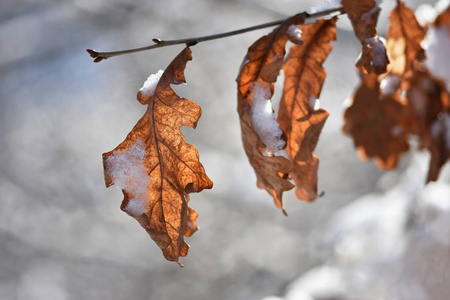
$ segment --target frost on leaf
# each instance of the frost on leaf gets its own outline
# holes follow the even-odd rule
[[[352,98],[352,105],[345,110],[343,131],[353,137],[355,147],[358,149],[358,153],[362,159],[374,158],[376,163],[380,168],[388,170],[392,169],[397,165],[400,154],[409,149],[405,129],[408,119],[408,111],[406,106],[397,94],[382,95],[376,74],[365,74],[361,84]]]
[[[146,148],[145,144],[142,140],[138,139],[127,148],[122,151],[114,151],[105,161],[105,169],[109,177],[107,180],[113,182],[118,187],[125,191],[128,195],[132,195],[128,202],[124,208],[125,211],[134,216],[139,216],[145,213],[149,205],[148,189],[150,182],[150,178],[145,167],[144,157],[145,157]]]
[[[153,96],[156,89],[158,83],[164,71],[160,69],[157,73],[153,74],[150,75],[144,83],[143,87],[140,89],[141,97],[142,98],[148,98]]]
[[[301,26],[303,42],[302,46],[294,45],[290,48],[288,56],[283,67],[285,78],[283,93],[280,103],[278,118],[280,126],[287,136],[287,146],[285,150],[293,163],[295,170],[290,174],[296,185],[295,194],[298,199],[310,202],[317,198],[317,175],[319,160],[313,153],[323,126],[328,116],[328,111],[316,107],[320,92],[326,76],[326,72],[322,66],[323,63],[332,49],[331,42],[335,40],[336,30],[336,18],[329,20],[319,20],[314,24]]]
[[[379,6],[382,2],[379,0],[362,0],[358,1],[352,0],[342,0],[342,4],[352,24],[355,34],[360,41],[362,46],[362,52],[356,63],[357,68],[364,74],[374,72],[377,74],[385,73],[389,61],[387,57],[385,47],[383,43],[377,35],[376,27],[380,10]]]
[[[273,109],[269,100],[273,97],[274,84],[284,61],[286,43],[290,39],[289,35],[294,29],[293,25],[304,24],[304,13],[292,17],[275,29],[269,34],[262,37],[250,46],[242,64],[237,78],[238,92],[238,108],[244,149],[256,174],[258,187],[263,188],[273,197],[275,205],[284,211],[282,203],[282,193],[293,188],[292,184],[288,179],[288,175],[293,169],[291,161],[282,156],[275,156],[276,152],[283,149],[285,145],[283,135],[277,123],[273,118]],[[264,119],[269,121],[268,125],[261,124]]]
[[[284,148],[286,144],[282,137],[283,133],[275,119],[275,117],[269,96],[270,92],[270,89],[264,90],[258,82],[255,82],[251,89],[251,96],[252,100],[250,112],[251,114],[252,125],[255,131],[265,146],[263,154],[269,156]]]
[[[171,63],[158,81],[154,89],[154,93],[148,93],[144,90],[139,92],[137,96],[139,102],[148,105],[146,113],[138,122],[127,136],[125,140],[113,150],[103,154],[106,186],[119,185],[125,197],[120,208],[136,219],[162,250],[164,256],[167,260],[178,262],[180,256],[186,256],[189,248],[183,237],[192,235],[197,229],[196,220],[198,213],[188,206],[189,193],[211,188],[212,184],[199,160],[198,150],[192,145],[187,144],[180,130],[180,126],[196,127],[197,122],[201,115],[201,109],[199,105],[187,99],[178,96],[170,85],[185,83],[184,70],[188,61],[192,59],[191,50],[186,47]]]
[[[421,46],[421,43],[425,36],[425,31],[418,22],[413,11],[402,2],[398,1],[397,5],[390,13],[390,24],[387,35],[387,41],[386,46],[390,62],[388,69],[388,73],[397,75],[402,77],[403,80],[407,79],[413,76],[413,71],[417,62],[421,61],[425,58],[424,51]]]

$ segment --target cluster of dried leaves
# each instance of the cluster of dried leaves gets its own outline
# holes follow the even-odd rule
[[[409,150],[408,138],[412,135],[418,136],[420,149],[427,149],[432,153],[427,182],[437,180],[441,168],[450,157],[450,152],[446,144],[447,127],[443,124],[445,116],[450,111],[449,96],[444,83],[432,76],[424,66],[425,52],[421,45],[427,30],[418,23],[412,9],[408,8],[403,2],[397,0],[397,5],[390,13],[390,24],[387,35],[386,48],[390,63],[387,66],[387,72],[381,74],[361,72],[361,83],[352,98],[352,105],[346,109],[344,117],[345,121],[343,128],[344,132],[352,136],[361,159],[373,158],[378,167],[383,169],[390,170],[396,167],[402,153]],[[438,17],[433,25],[437,27],[450,25],[450,7]]]
[[[317,199],[317,175],[319,160],[313,153],[328,115],[326,110],[317,108],[314,104],[319,97],[326,75],[323,63],[332,49],[331,44],[336,38],[336,17],[326,20],[317,20],[312,24],[304,24],[306,12],[290,18],[271,33],[262,37],[250,46],[242,64],[237,78],[238,94],[238,106],[244,149],[256,174],[258,187],[263,188],[272,196],[277,207],[283,210],[282,193],[295,187],[296,198],[309,202]],[[432,155],[428,180],[436,180],[442,166],[449,158],[449,150],[445,144],[446,126],[439,126],[443,114],[450,111],[448,92],[442,82],[432,77],[421,63],[425,56],[420,44],[427,31],[416,21],[413,11],[399,1],[391,13],[386,48],[377,35],[376,26],[379,10],[375,0],[352,1],[342,0],[342,4],[354,27],[355,34],[361,42],[362,53],[356,64],[361,76],[361,83],[352,98],[352,103],[345,112],[344,132],[352,136],[356,147],[362,158],[373,158],[380,168],[391,169],[396,166],[401,153],[409,149],[408,137],[412,134],[419,136],[421,148],[429,149]],[[106,163],[109,157],[128,150],[137,141],[145,142],[144,168],[150,179],[147,189],[148,206],[144,214],[133,215],[125,208],[135,196],[132,189],[123,189],[124,198],[121,208],[137,220],[161,249],[166,259],[178,262],[180,256],[187,256],[188,248],[183,236],[191,236],[197,229],[197,212],[188,206],[189,193],[212,188],[212,184],[199,160],[198,149],[186,143],[180,130],[181,126],[195,127],[202,112],[199,105],[176,94],[170,85],[185,82],[184,70],[188,61],[192,59],[191,51],[188,46],[172,61],[158,82],[155,93],[151,97],[138,93],[138,102],[148,106],[147,111],[120,145],[104,155],[106,185],[114,185],[114,179]],[[281,137],[285,153],[269,151],[255,128],[252,111],[256,95],[254,85],[264,91],[268,106],[274,93],[274,85],[282,69],[285,77],[282,95],[276,121],[283,133]],[[436,26],[449,26],[449,9],[436,20]],[[380,89],[384,82],[391,85],[389,89]],[[286,55],[286,45],[290,40],[291,44]],[[276,111],[270,106],[274,120]]]

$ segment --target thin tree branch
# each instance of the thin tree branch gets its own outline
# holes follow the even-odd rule
[[[124,50],[108,52],[100,52],[90,49],[85,50],[89,53],[96,63],[109,58],[125,54],[133,53],[169,46],[181,44],[185,44],[188,46],[192,46],[201,42],[223,38],[248,32],[279,25],[285,22],[288,18],[283,19],[236,30],[222,33],[209,35],[205,36],[164,41],[160,39],[154,38],[153,41],[155,44],[143,47]],[[305,20],[336,14],[344,14],[345,12],[344,7],[338,7],[310,14],[306,12],[303,13]]]

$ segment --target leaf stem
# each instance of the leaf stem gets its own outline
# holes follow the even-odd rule
[[[270,22],[249,27],[227,32],[198,37],[177,39],[173,40],[167,40],[167,41],[155,38],[153,40],[154,44],[143,47],[124,50],[108,52],[100,52],[90,49],[85,50],[89,53],[96,63],[109,58],[125,54],[133,53],[169,46],[181,44],[186,44],[186,46],[193,46],[201,42],[223,38],[248,32],[279,25],[286,21],[288,18]],[[303,12],[305,20],[336,14],[343,14],[346,12],[342,6],[309,14],[308,12]]]

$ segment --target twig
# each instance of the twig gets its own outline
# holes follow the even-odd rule
[[[90,49],[85,50],[89,53],[96,63],[109,58],[125,54],[133,53],[169,46],[181,44],[185,44],[188,46],[192,46],[201,42],[223,38],[248,32],[279,25],[285,22],[288,18],[270,22],[241,29],[222,33],[205,36],[164,41],[160,39],[154,38],[153,41],[155,44],[143,47],[124,50],[108,52],[100,52]],[[310,14],[304,11],[304,19],[306,20],[334,14],[344,14],[345,12],[344,7],[338,7]]]

